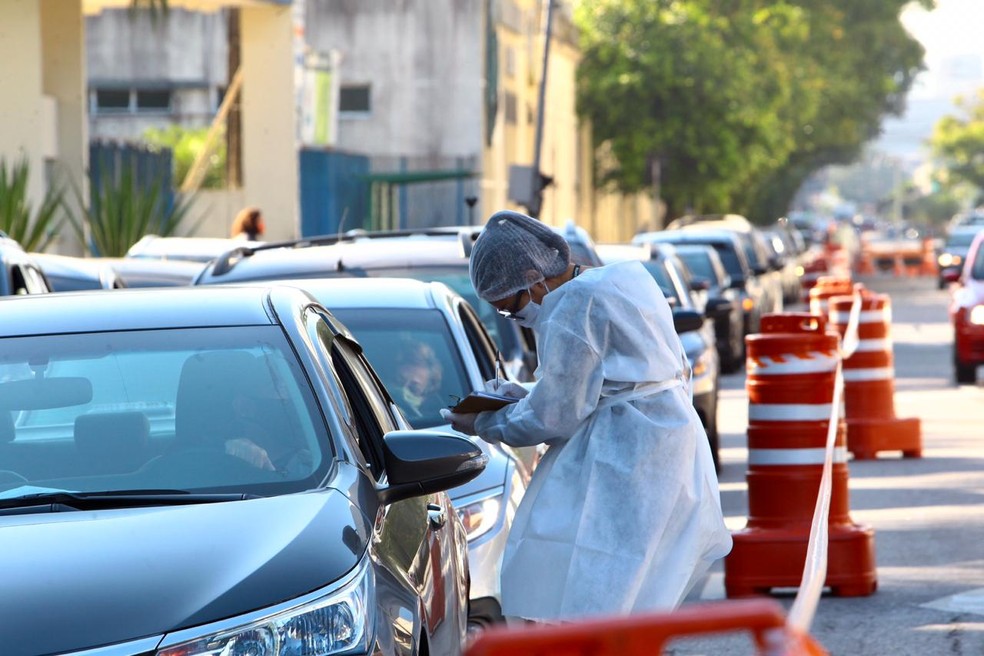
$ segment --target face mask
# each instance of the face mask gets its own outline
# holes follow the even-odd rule
[[[533,301],[531,296],[529,302],[522,309],[515,313],[516,320],[521,326],[532,329],[538,317],[541,306],[537,303]]]

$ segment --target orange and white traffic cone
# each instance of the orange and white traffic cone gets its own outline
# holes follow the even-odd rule
[[[873,593],[877,585],[873,529],[853,523],[849,515],[847,454],[844,423],[832,407],[840,354],[838,333],[827,330],[826,318],[805,313],[768,314],[761,319],[761,333],[746,336],[746,386],[749,402],[747,485],[749,513],[746,527],[733,534],[733,549],[724,562],[726,596],[739,597],[768,593],[771,589],[797,587],[802,577],[814,511],[826,457],[827,434],[832,416],[838,416],[830,492],[828,562],[824,584],[837,596],[863,596]]]
[[[848,449],[856,459],[875,459],[879,451],[901,451],[904,457],[922,457],[921,423],[918,418],[896,419],[894,407],[894,370],[891,333],[891,300],[888,295],[874,293],[859,286],[861,297],[861,308],[858,326],[859,347],[843,362],[845,412]],[[851,307],[854,300],[853,296],[836,296],[829,299],[829,321],[842,337],[847,328]]]
[[[828,312],[827,299],[833,296],[839,296],[852,293],[853,285],[850,276],[839,276],[827,275],[818,278],[816,285],[809,290],[809,308],[810,314],[821,316],[826,319]]]

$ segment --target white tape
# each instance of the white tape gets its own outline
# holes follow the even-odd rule
[[[821,421],[830,417],[832,413],[832,404],[749,404],[748,415],[750,421],[780,421],[784,422],[805,421]]]
[[[855,352],[892,352],[892,341],[889,339],[866,339],[860,341]]]
[[[747,373],[758,376],[769,375],[784,375],[814,373],[828,373],[834,371],[839,360],[839,356],[835,354],[827,354],[820,352],[811,352],[805,358],[790,354],[782,356],[781,360],[765,357],[761,357],[757,359],[748,359],[747,364]]]
[[[841,362],[836,367],[835,384],[826,440],[825,456],[818,497],[814,511],[803,574],[797,594],[787,616],[786,626],[793,632],[808,634],[823,589],[827,571],[829,512],[832,490],[832,468],[836,450],[835,444],[839,425],[839,413],[833,410],[841,408],[844,385]],[[860,291],[855,288],[854,299],[847,323],[841,349],[841,359],[848,359],[858,346],[857,330],[862,302]]]
[[[849,369],[843,369],[843,378],[845,382],[860,382],[886,380],[890,380],[894,378],[894,367],[887,367],[885,368]]]
[[[859,313],[859,323],[864,324],[890,324],[892,319],[891,308],[887,306],[881,309],[864,311]],[[850,312],[843,312],[831,311],[829,315],[830,322],[839,325],[843,325],[849,322]]]
[[[793,448],[791,449],[749,449],[748,464],[768,466],[775,465],[821,465],[825,463],[826,448]],[[847,463],[847,447],[835,447],[833,455],[833,463]]]

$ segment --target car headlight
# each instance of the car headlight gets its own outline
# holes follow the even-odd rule
[[[712,355],[710,349],[705,349],[698,358],[689,358],[693,363],[691,377],[693,378],[697,378],[704,375],[709,372]]]
[[[969,317],[969,322],[974,325],[984,325],[984,305],[976,305],[970,310]]]
[[[487,533],[496,525],[502,505],[503,492],[499,491],[495,495],[471,502],[456,508],[458,514],[465,528],[467,540],[471,541]]]
[[[302,604],[241,625],[223,629],[159,650],[156,656],[325,656],[353,652],[368,653],[374,622],[374,576],[366,558],[355,577],[341,588]]]
[[[939,256],[938,261],[939,266],[946,267],[959,265],[963,259],[958,255],[948,253],[944,253]]]

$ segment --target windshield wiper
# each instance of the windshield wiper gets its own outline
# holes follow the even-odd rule
[[[58,512],[92,510],[214,503],[260,498],[259,495],[244,493],[215,493],[197,494],[182,490],[121,490],[117,491],[81,492],[60,491],[30,494],[18,497],[0,499],[0,515],[19,514],[25,512]]]

